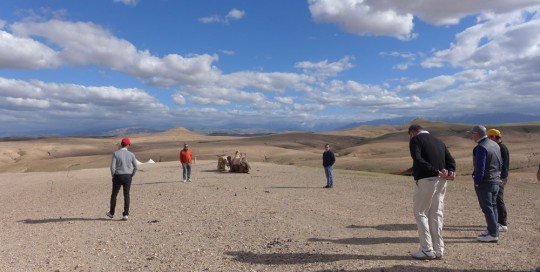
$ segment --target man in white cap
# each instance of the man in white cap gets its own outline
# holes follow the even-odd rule
[[[506,185],[508,180],[509,166],[510,159],[509,158],[509,152],[507,146],[503,143],[500,130],[495,129],[491,129],[487,131],[488,137],[499,145],[502,159],[503,161],[503,166],[501,172],[501,181],[497,198],[497,204],[498,224],[499,232],[508,232],[507,221],[507,210],[505,204],[504,197],[504,193]]]
[[[494,142],[488,139],[485,126],[477,125],[467,132],[477,145],[473,150],[473,177],[475,189],[480,206],[484,214],[487,225],[487,230],[483,231],[477,238],[478,241],[485,242],[497,243],[499,239],[499,234],[497,220],[497,213],[496,200],[499,190],[500,176],[503,163],[499,146]]]
[[[127,149],[131,143],[129,138],[123,138],[121,141],[121,148],[113,153],[110,169],[112,177],[112,191],[110,201],[110,210],[105,214],[110,218],[114,218],[117,196],[117,195],[121,187],[123,187],[124,199],[124,208],[122,220],[127,220],[129,215],[130,195],[130,190],[132,179],[138,169],[137,164],[137,160],[134,154]]]

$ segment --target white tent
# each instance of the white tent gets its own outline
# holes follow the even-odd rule
[[[145,163],[155,163],[155,161],[154,161],[151,159],[150,159]]]

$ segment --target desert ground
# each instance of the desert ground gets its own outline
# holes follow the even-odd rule
[[[496,244],[481,244],[474,239],[485,227],[485,221],[476,199],[470,176],[471,150],[475,143],[462,136],[465,125],[429,124],[428,129],[446,142],[458,163],[458,178],[447,185],[444,233],[446,248],[444,260],[420,261],[411,259],[410,254],[418,249],[418,240],[412,210],[413,178],[395,173],[405,172],[411,165],[404,127],[382,127],[323,133],[293,133],[255,137],[204,136],[180,129],[152,135],[129,135],[133,143],[132,149],[140,161],[154,160],[158,163],[142,163],[132,185],[129,221],[119,220],[123,204],[120,192],[115,219],[106,218],[111,187],[111,179],[108,165],[121,137],[90,138],[84,137],[47,137],[31,139],[8,139],[0,142],[0,205],[2,209],[0,216],[0,271],[378,271],[495,271],[529,271],[540,264],[540,184],[535,177],[540,151],[539,133],[536,125],[503,128],[512,159],[509,184],[505,192],[509,218],[509,229]],[[217,155],[228,154],[236,150],[247,153],[252,167],[250,174],[237,174],[217,171]],[[324,189],[325,181],[320,161],[322,145],[330,142],[338,155],[333,189]],[[181,183],[181,167],[176,160],[180,146],[189,142],[198,158],[193,166],[193,182]]]

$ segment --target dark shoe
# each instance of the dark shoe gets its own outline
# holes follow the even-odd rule
[[[327,185],[322,188],[329,188],[331,187]]]

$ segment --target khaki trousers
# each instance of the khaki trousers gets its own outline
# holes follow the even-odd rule
[[[443,254],[444,250],[444,244],[442,236],[443,222],[444,200],[447,182],[444,178],[433,177],[417,180],[416,183],[413,201],[413,212],[417,224],[419,237],[420,249],[426,251],[434,251]]]

